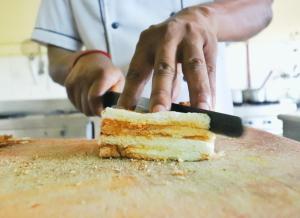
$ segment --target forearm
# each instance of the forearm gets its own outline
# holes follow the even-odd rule
[[[67,77],[74,61],[77,56],[78,55],[74,52],[69,51],[64,49],[49,45],[48,48],[49,69],[49,72],[52,79],[56,82],[62,85],[64,85],[66,77]]]
[[[212,17],[212,21],[216,28],[216,32],[218,41],[240,41],[245,40],[255,35],[265,28],[270,22],[272,18],[272,6],[273,0],[220,0],[213,3],[198,6],[201,11]]]

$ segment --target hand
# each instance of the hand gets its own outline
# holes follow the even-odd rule
[[[166,110],[169,110],[172,102],[172,97],[177,73],[176,69],[177,63],[182,63],[182,68],[184,76],[188,84],[191,106],[204,109],[213,109],[215,102],[215,78],[217,47],[217,35],[213,17],[205,7],[191,7],[183,10],[173,17],[158,25],[154,25],[141,33],[139,41],[137,44],[135,53],[132,59],[126,79],[125,87],[119,101],[119,105],[128,109],[134,109],[146,83],[150,78],[153,70],[152,90],[150,100],[150,111],[154,112]]]
[[[101,54],[90,54],[80,58],[67,77],[64,84],[66,88],[67,92],[69,98],[76,108],[88,116],[96,115],[100,115],[103,108],[101,100],[101,96],[108,90],[114,91],[121,92],[124,85],[125,80],[123,75],[121,71],[116,67],[112,63],[110,59]]]

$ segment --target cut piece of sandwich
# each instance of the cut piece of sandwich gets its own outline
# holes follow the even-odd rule
[[[209,131],[210,118],[206,114],[194,113],[163,112],[153,113],[146,113],[144,114],[121,109],[107,108],[102,112],[100,143],[100,157],[108,158],[109,157],[124,157],[149,160],[164,160],[195,161],[207,159],[214,154],[214,147],[215,135]]]

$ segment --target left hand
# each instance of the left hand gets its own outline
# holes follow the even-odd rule
[[[142,32],[136,47],[135,53],[132,59],[126,79],[125,87],[119,101],[119,105],[128,109],[134,109],[146,83],[150,78],[153,70],[153,77],[152,90],[150,100],[150,111],[155,112],[160,111],[169,110],[171,105],[176,85],[177,72],[176,67],[178,63],[182,63],[182,70],[188,84],[191,106],[204,109],[214,109],[215,102],[216,78],[217,35],[216,26],[213,17],[210,12],[203,7],[192,7],[183,10],[171,18],[160,24],[151,26],[146,30]]]

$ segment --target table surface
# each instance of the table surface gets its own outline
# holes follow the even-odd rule
[[[0,217],[172,217],[299,217],[300,211],[300,146],[297,142],[252,129],[248,129],[242,138],[237,139],[218,136],[216,145],[218,154],[214,159],[208,161],[179,163],[175,162],[164,162],[142,161],[123,159],[101,159],[97,156],[98,148],[96,141],[92,141],[76,139],[69,140],[47,139],[34,140],[30,143],[10,146],[0,148]]]

